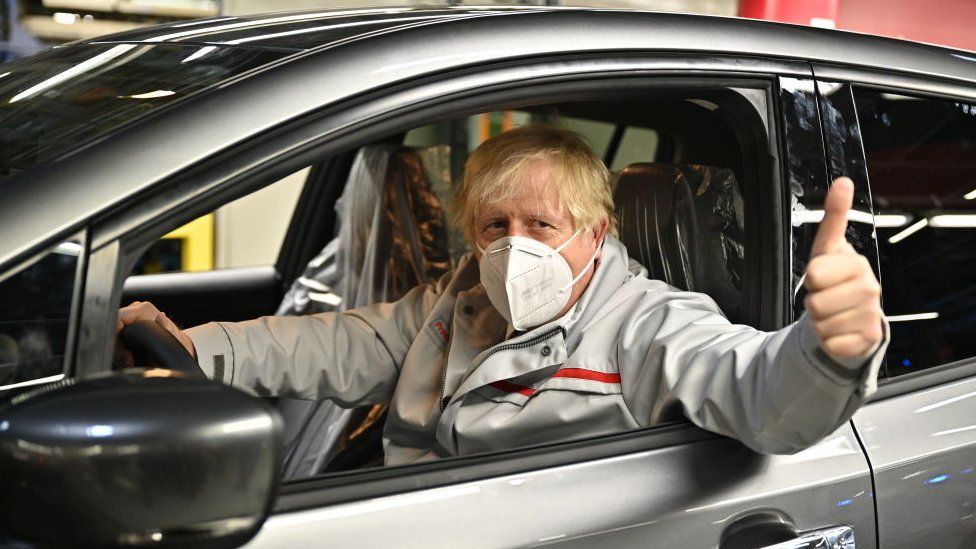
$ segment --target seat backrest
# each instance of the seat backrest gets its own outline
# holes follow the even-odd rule
[[[617,177],[614,198],[620,226],[620,239],[627,247],[630,256],[648,268],[650,276],[682,289],[706,293],[716,301],[730,320],[739,321],[741,305],[741,275],[743,271],[744,204],[735,176],[729,169],[700,165],[674,165],[659,163],[638,163],[627,166]]]

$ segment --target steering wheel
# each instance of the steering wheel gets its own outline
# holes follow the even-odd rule
[[[137,365],[145,365],[153,361],[161,367],[181,373],[191,377],[206,377],[197,362],[175,336],[154,322],[146,320],[138,320],[125,326],[120,332],[120,336],[124,345],[134,356]]]

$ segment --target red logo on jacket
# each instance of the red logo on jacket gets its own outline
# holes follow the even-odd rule
[[[439,319],[431,323],[430,327],[431,326],[434,330],[441,338],[445,343],[450,343],[450,334],[444,321]]]

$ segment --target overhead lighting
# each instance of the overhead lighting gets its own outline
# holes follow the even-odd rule
[[[908,215],[900,214],[878,214],[874,216],[874,223],[876,227],[883,228],[893,228],[905,226],[911,221],[912,217]]]
[[[190,62],[201,58],[216,50],[218,48],[215,46],[206,46],[201,48],[181,61],[181,64]]]
[[[964,195],[964,198],[968,200],[976,199],[976,189],[975,189]],[[0,75],[1,78],[3,76],[1,75]]]
[[[0,78],[3,78],[11,74],[11,72],[7,71],[9,72],[5,72],[1,74],[0,73]],[[976,192],[975,190],[974,192]]]
[[[883,228],[894,228],[907,225],[911,220],[911,216],[903,214],[883,214],[873,215],[868,212],[853,209],[848,212],[847,218],[851,221],[863,223],[874,223],[876,227]],[[801,224],[814,223],[819,223],[823,220],[824,214],[824,210],[801,210],[793,212],[793,223],[796,227]]]
[[[62,242],[55,247],[55,252],[63,255],[78,256],[82,252],[83,248],[80,244],[73,242]]]
[[[175,95],[176,92],[168,90],[155,90],[155,91],[127,96],[119,96],[119,98],[142,99],[150,99],[170,96]]]
[[[922,313],[899,315],[889,315],[884,318],[890,322],[901,322],[921,320],[930,320],[939,318],[939,312],[929,312],[927,313]]]
[[[67,25],[71,25],[77,23],[80,18],[78,14],[62,12],[55,12],[52,17],[55,22],[61,24]]]
[[[832,29],[836,29],[836,23],[834,19],[817,17],[812,17],[810,20],[810,26],[815,27]]]
[[[915,97],[902,95],[889,93],[880,94],[882,99],[889,100],[899,101],[904,100],[918,100],[921,98]]]
[[[944,214],[930,217],[929,222],[930,226],[937,228],[972,228],[976,227],[976,214]]]
[[[892,244],[896,244],[911,235],[929,225],[929,219],[923,219],[908,227],[902,231],[892,236],[887,241]]]

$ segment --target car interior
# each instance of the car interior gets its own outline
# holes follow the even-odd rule
[[[181,326],[187,327],[210,321],[238,321],[269,314],[294,315],[339,311],[379,301],[394,301],[415,285],[434,281],[452,268],[468,248],[452,225],[449,206],[453,183],[461,178],[467,155],[485,138],[520,125],[539,122],[559,125],[580,133],[612,171],[620,240],[653,277],[681,288],[710,294],[732,322],[758,325],[759,311],[753,273],[762,267],[752,254],[759,229],[755,197],[774,183],[766,113],[742,90],[716,86],[702,89],[667,89],[624,98],[507,104],[488,111],[450,117],[325,158],[310,168],[274,267],[130,275],[126,281],[121,302],[151,301]],[[328,401],[316,402],[280,398],[275,401],[286,420],[285,480],[381,465],[385,405],[346,410]],[[172,254],[173,243],[160,239],[145,254]]]

